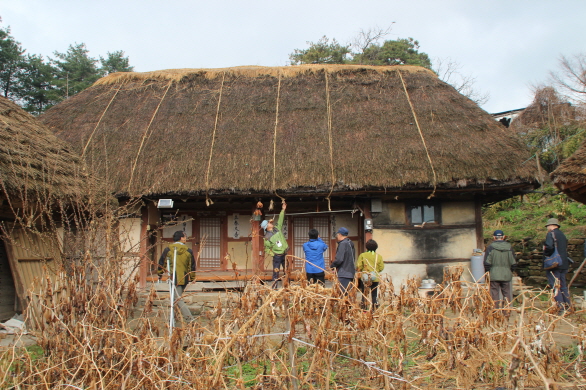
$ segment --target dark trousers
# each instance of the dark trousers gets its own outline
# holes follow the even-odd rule
[[[377,305],[378,307],[377,295],[379,282],[370,282],[370,285],[367,286],[362,280],[359,280],[359,288],[361,292],[363,295],[363,304],[365,304],[367,291],[369,288],[370,290],[372,306],[373,310]]]
[[[512,301],[512,282],[510,281],[504,282],[506,281],[494,281],[490,280],[490,294],[495,303],[495,308],[504,307],[508,303]],[[503,300],[500,300],[499,291],[502,295]]]
[[[306,273],[307,280],[311,283],[320,283],[321,285],[325,285],[325,272],[322,272],[318,273]]]
[[[338,277],[339,287],[343,295],[347,295],[350,283],[355,279],[351,278]]]
[[[571,309],[571,303],[567,283],[566,275],[568,271],[567,269],[561,270],[556,268],[551,270],[546,271],[546,275],[550,286],[553,290],[556,280],[559,280],[559,289],[560,290],[556,291],[555,299],[559,306],[563,309]]]
[[[272,281],[276,281],[279,277],[279,271],[281,267],[285,270],[285,262],[286,254],[275,254],[273,257],[273,270]]]

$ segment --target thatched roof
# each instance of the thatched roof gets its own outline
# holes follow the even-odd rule
[[[577,110],[552,87],[543,87],[536,91],[533,102],[518,115],[512,122],[510,127],[514,130],[520,133],[527,133],[533,130],[541,129],[549,127],[557,127],[575,119]]]
[[[72,195],[79,192],[80,185],[82,181],[79,174],[80,159],[65,143],[57,138],[46,126],[8,99],[0,96],[0,194],[4,196],[16,197],[31,196],[38,200],[40,196],[43,201],[51,198]]]
[[[507,186],[533,187],[536,182],[534,164],[522,164],[530,156],[523,144],[493,120],[491,116],[427,69],[410,66],[303,65],[283,67],[243,67],[219,69],[186,69],[141,73],[116,73],[101,79],[90,88],[48,110],[41,118],[58,136],[74,145],[91,167],[110,183],[117,194],[153,194],[200,195],[208,190],[212,193],[270,193],[275,189],[283,193],[328,192],[334,183],[334,192],[375,189],[492,188]]]
[[[574,154],[562,162],[558,168],[554,171],[550,175],[554,184],[570,197],[582,203],[586,203],[586,141],[584,141]]]

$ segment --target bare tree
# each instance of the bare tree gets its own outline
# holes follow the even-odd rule
[[[363,54],[366,48],[376,43],[380,40],[387,36],[391,33],[392,27],[395,22],[392,22],[391,25],[386,28],[381,28],[377,26],[371,27],[367,29],[360,29],[356,37],[351,40],[350,45],[354,50],[355,53],[359,54]]]
[[[433,69],[441,80],[451,85],[460,93],[469,98],[479,105],[486,104],[490,98],[490,94],[479,90],[475,87],[476,81],[476,77],[461,73],[462,65],[450,58],[435,58],[433,62],[434,64]]]
[[[579,103],[586,103],[586,53],[580,53],[572,56],[568,57],[562,55],[559,60],[560,72],[550,72],[550,77],[555,85],[557,86],[572,100]]]

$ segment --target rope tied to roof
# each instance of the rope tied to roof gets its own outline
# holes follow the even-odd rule
[[[221,84],[219,92],[219,96],[217,105],[215,121],[212,136],[212,140],[210,149],[210,153],[208,163],[205,179],[206,197],[206,206],[210,206],[214,203],[209,197],[209,176],[213,154],[213,150],[214,148],[217,128],[220,109],[223,89],[225,78],[225,72],[223,72]]]
[[[429,162],[433,175],[433,192],[429,195],[427,199],[430,199],[435,196],[435,194],[437,187],[437,176],[425,139],[423,133],[419,124],[417,116],[412,103],[408,92],[406,86],[404,79],[403,79],[401,71],[397,71],[401,80],[405,94],[413,115],[414,120],[418,130]]]
[[[328,203],[328,210],[331,211],[331,206],[330,197],[333,192],[336,180],[335,179],[335,174],[333,162],[333,149],[332,126],[332,113],[330,96],[329,81],[328,71],[324,71],[325,75],[326,93],[327,115],[328,136],[329,146],[330,165],[331,171],[331,186],[330,191],[326,199]]]
[[[103,117],[104,117],[110,106],[116,97],[118,93],[122,87],[122,85],[120,85],[117,89],[115,93],[106,107],[89,137],[87,142],[83,150],[81,157],[83,158],[85,155],[87,149],[97,129],[100,124]]]
[[[171,80],[167,86],[167,87],[163,96],[159,102],[148,124],[144,134],[142,138],[140,146],[134,161],[130,176],[128,187],[128,192],[130,195],[130,190],[133,179],[134,173],[137,166],[137,163],[143,147],[147,139],[150,137],[149,130],[158,112],[160,107],[166,96],[172,84]]]
[[[273,168],[272,189],[274,194],[281,199],[282,203],[285,203],[285,198],[279,195],[276,190],[276,161],[277,141],[276,143],[277,136],[277,132],[279,120],[279,107],[280,101],[281,79],[281,72],[279,72],[278,77],[277,93],[276,104],[276,109],[274,129],[274,135],[273,139],[274,143],[273,148]],[[273,205],[272,199],[268,210],[271,210]]]

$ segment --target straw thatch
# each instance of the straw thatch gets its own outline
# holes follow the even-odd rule
[[[570,197],[582,203],[586,203],[586,141],[584,141],[574,154],[562,162],[558,168],[554,171],[550,175],[554,184]]]
[[[577,113],[575,108],[552,87],[543,87],[536,91],[533,102],[518,116],[512,122],[510,127],[514,130],[520,133],[527,133],[533,130],[548,128],[557,128],[575,119]]]
[[[44,200],[51,198],[78,194],[82,180],[79,174],[80,158],[74,153],[45,126],[37,119],[6,98],[0,96],[0,194],[14,198],[33,195],[38,200],[40,196]]]
[[[58,136],[74,145],[94,170],[119,194],[156,194],[199,195],[203,193],[268,193],[275,189],[284,193],[323,192],[335,191],[410,188],[418,189],[467,187],[483,189],[506,186],[532,186],[536,183],[534,164],[522,164],[529,156],[525,147],[475,104],[426,69],[412,66],[383,67],[338,65],[305,65],[285,67],[245,67],[218,69],[187,69],[140,73],[116,73],[101,79],[92,87],[48,110],[41,118]]]

